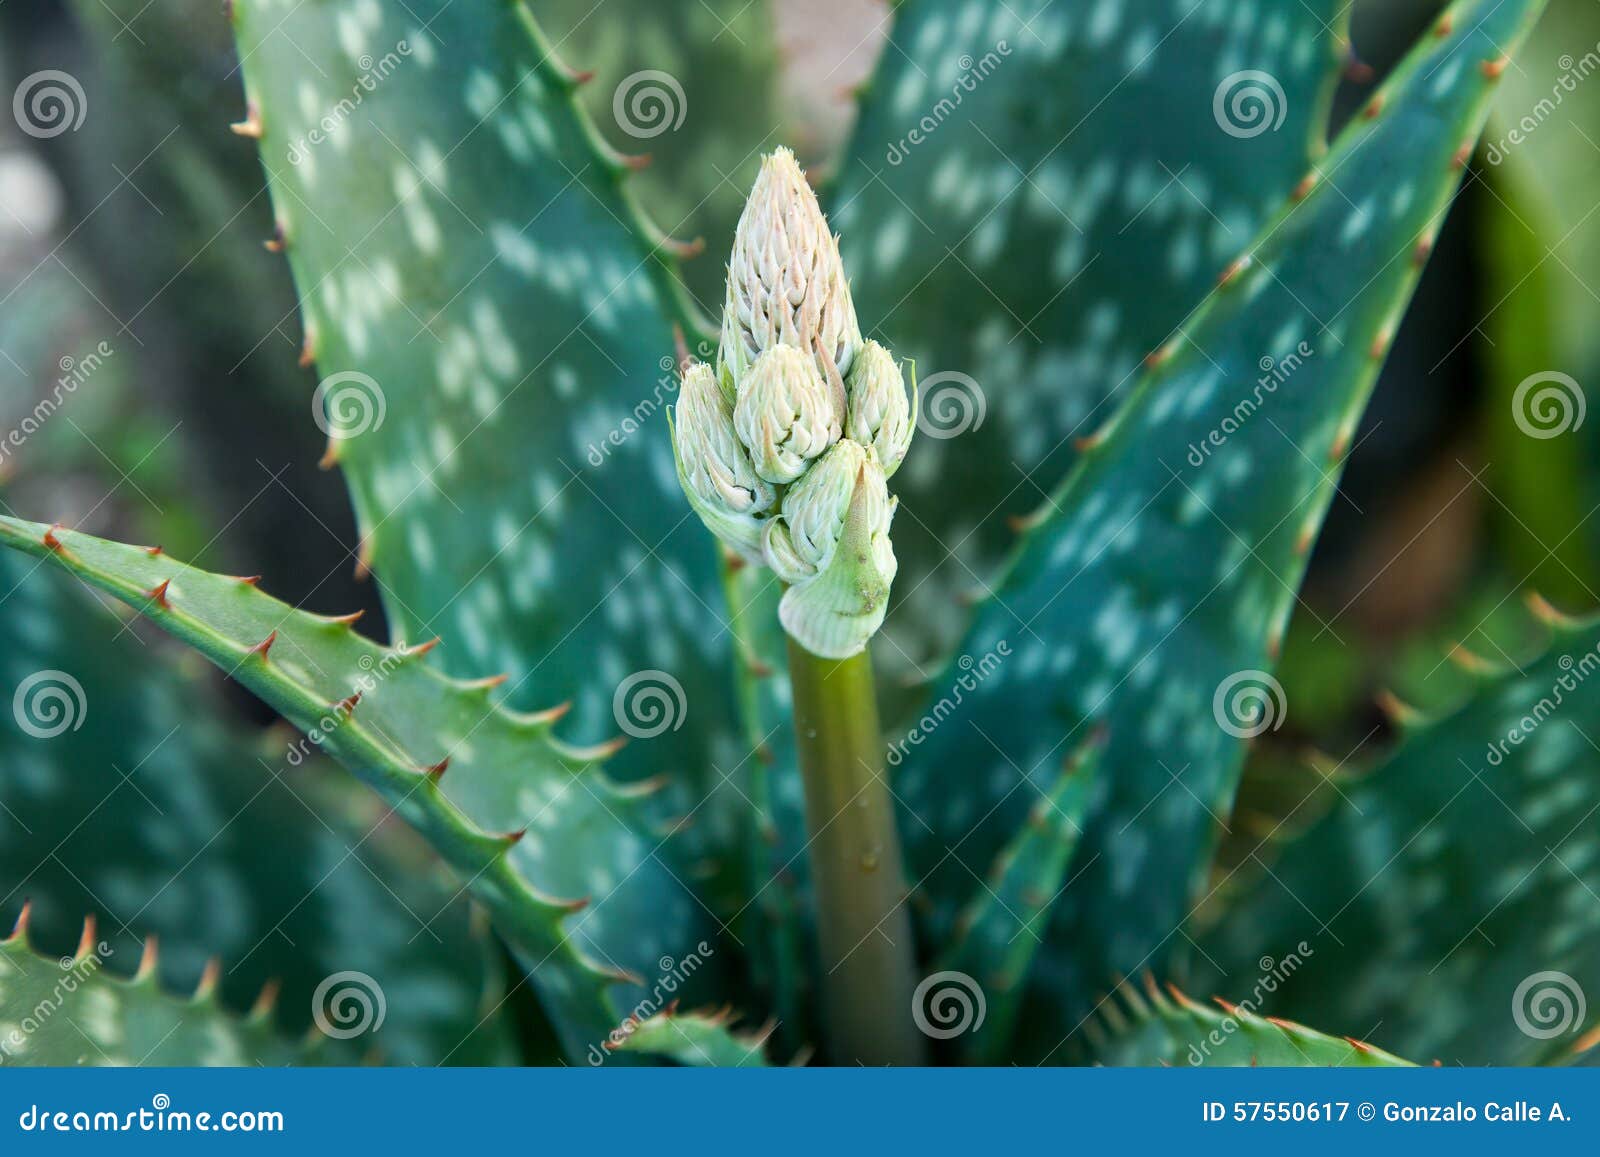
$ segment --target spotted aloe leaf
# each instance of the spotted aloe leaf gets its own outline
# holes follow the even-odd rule
[[[652,830],[643,805],[652,785],[614,785],[599,766],[614,747],[576,748],[553,734],[560,707],[536,713],[515,713],[497,700],[498,680],[457,680],[440,674],[426,657],[431,644],[382,646],[356,633],[348,617],[326,617],[295,610],[263,594],[252,580],[215,575],[178,563],[156,550],[124,545],[41,525],[0,518],[0,543],[46,558],[130,606],[196,649],[269,703],[375,788],[395,813],[420,831],[486,906],[546,1000],[568,1052],[577,1057],[608,1034],[640,999],[638,987],[663,958],[686,949],[655,930],[696,928],[697,902],[674,877],[659,854],[665,838]]]
[[[633,1024],[615,1047],[616,1051],[667,1057],[685,1066],[734,1068],[766,1066],[765,1049],[771,1026],[752,1032],[737,1032],[732,1029],[729,1014],[681,1013],[669,1010]]]
[[[963,650],[977,656],[1007,645],[1012,655],[910,752],[902,779],[914,875],[930,871],[959,839],[961,860],[984,865],[1030,807],[1062,756],[1095,719],[1109,730],[1103,771],[1111,788],[1080,845],[1082,884],[1059,910],[1037,974],[1049,1012],[1025,1019],[1043,1056],[1056,1051],[1100,985],[1163,961],[1200,887],[1237,782],[1244,734],[1262,726],[1259,714],[1228,715],[1243,686],[1267,682],[1296,591],[1362,408],[1484,118],[1497,79],[1542,2],[1454,3],[1294,191],[1287,205],[1239,254],[1194,317],[1156,354],[1138,387],[1089,441],[1074,472],[1034,515],[998,594],[983,604]],[[965,890],[965,868],[947,863],[933,872],[935,895]]]
[[[964,617],[950,613],[956,597],[987,582],[1009,542],[1004,519],[1033,505],[1063,478],[1076,458],[1072,439],[1088,434],[1131,389],[1140,361],[1181,323],[1227,263],[1249,242],[1323,147],[1326,109],[1336,71],[1345,57],[1349,4],[1328,0],[1258,7],[1243,0],[1137,0],[1116,4],[1062,4],[1046,0],[990,5],[973,0],[914,0],[897,11],[889,47],[865,97],[834,200],[862,325],[916,362],[923,381],[923,437],[897,480],[903,498],[894,541],[903,564],[898,588],[912,614],[897,639],[914,660],[928,655],[930,640],[951,647]]]
[[[95,919],[101,964],[125,978],[140,964],[147,938],[160,941],[148,962],[168,991],[192,991],[212,967],[219,1002],[242,1014],[270,984],[280,993],[273,1022],[296,1034],[338,1012],[328,995],[359,990],[382,1012],[328,1044],[328,1058],[351,1063],[376,1055],[393,1064],[501,1063],[511,1056],[504,1024],[481,1022],[504,992],[496,947],[467,901],[411,832],[386,820],[386,810],[293,735],[249,738],[223,725],[208,689],[162,664],[111,616],[93,607],[59,575],[10,553],[0,560],[6,614],[0,617],[0,688],[12,709],[0,717],[0,865],[0,924],[8,925],[29,905],[31,945],[42,953],[65,955],[78,943],[85,916]]]
[[[1202,1005],[1172,986],[1164,993],[1152,982],[1145,983],[1142,994],[1133,984],[1123,984],[1117,992],[1104,998],[1084,1027],[1083,1036],[1091,1057],[1099,1063],[1118,1066],[1265,1067],[1410,1067],[1410,1063],[1360,1040],[1330,1036],[1291,1021],[1261,1016],[1259,1012],[1218,999],[1213,1007]]]
[[[278,1066],[317,1062],[326,1039],[311,1033],[298,1042],[274,1029],[269,999],[245,1018],[225,1009],[217,996],[214,977],[207,977],[187,1000],[164,992],[155,974],[154,957],[131,978],[119,978],[106,971],[92,927],[86,927],[80,946],[64,956],[41,956],[30,944],[26,917],[0,943],[0,1065],[59,1066]]]
[[[1048,793],[1038,798],[1023,829],[1010,840],[957,916],[952,928],[934,933],[946,945],[941,967],[973,978],[985,992],[985,1017],[957,1039],[966,1064],[999,1064],[1008,1052],[1032,961],[1048,933],[1050,913],[1070,886],[1068,870],[1093,798],[1101,788],[1097,776],[1100,743],[1095,738],[1074,754]]]
[[[1547,652],[1516,670],[1474,662],[1473,690],[1452,709],[1432,716],[1403,716],[1400,742],[1378,768],[1343,786],[1317,824],[1282,850],[1239,896],[1200,944],[1227,973],[1226,986],[1250,984],[1261,956],[1301,944],[1297,965],[1264,1001],[1266,1011],[1307,1018],[1337,1031],[1363,1032],[1402,1052],[1462,1064],[1528,1064],[1559,1060],[1594,1043],[1583,1036],[1600,1022],[1600,1009],[1583,997],[1600,989],[1600,933],[1593,916],[1600,907],[1600,836],[1592,822],[1600,801],[1593,720],[1600,709],[1600,619],[1568,620],[1535,601],[1553,636]],[[1196,971],[1211,971],[1197,956]]]
[[[560,61],[524,4],[437,0],[398,9],[353,0],[241,1],[232,6],[248,111],[238,130],[258,139],[282,239],[301,299],[308,356],[322,377],[332,453],[349,479],[364,548],[398,640],[446,639],[439,662],[456,675],[508,672],[507,702],[520,708],[572,699],[571,733],[598,742],[626,726],[639,738],[612,766],[622,780],[668,774],[670,811],[694,816],[687,845],[701,850],[676,873],[696,872],[713,904],[732,910],[743,902],[714,849],[734,847],[748,810],[732,788],[712,793],[739,760],[727,632],[706,626],[721,619],[716,557],[678,496],[663,410],[673,386],[674,322],[694,340],[699,321],[676,276],[680,250],[644,218],[627,180],[636,162],[606,147],[575,99],[585,76]],[[638,676],[662,692],[663,716],[629,716]],[[666,908],[638,919],[662,929]]]

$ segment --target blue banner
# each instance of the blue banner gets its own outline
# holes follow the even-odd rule
[[[95,1148],[102,1152],[168,1152],[180,1149],[362,1152],[485,1149],[527,1153],[597,1151],[704,1157],[715,1154],[968,1153],[1028,1143],[1048,1152],[1114,1145],[1134,1154],[1173,1142],[1242,1155],[1252,1146],[1293,1144],[1295,1153],[1416,1152],[1422,1147],[1559,1146],[1563,1152],[1593,1152],[1600,1139],[1600,1077],[1594,1069],[1234,1070],[572,1070],[50,1070],[0,1069],[0,1154]]]

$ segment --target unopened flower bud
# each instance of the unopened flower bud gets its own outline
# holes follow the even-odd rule
[[[908,450],[915,429],[913,420],[914,398],[908,399],[903,374],[895,358],[877,342],[868,340],[859,352],[848,385],[848,417],[846,431],[848,437],[874,450],[886,477],[893,475]]]
[[[679,481],[697,514],[717,538],[752,561],[761,560],[765,516],[777,502],[775,490],[759,476],[736,432],[732,413],[710,365],[696,362],[685,371],[672,424],[674,453]]]
[[[801,476],[811,460],[821,455],[840,438],[842,414],[812,359],[793,347],[777,346],[763,352],[754,363],[740,390],[734,413],[734,426],[750,456],[757,474],[771,483],[790,483]]]
[[[817,358],[818,371],[826,376],[830,360],[840,374],[849,374],[860,340],[860,333],[837,245],[811,189],[790,151],[781,147],[765,159],[737,227],[729,268],[719,356],[741,393],[745,376],[761,353],[782,343]]]
[[[799,482],[787,491],[781,504],[787,544],[795,561],[813,575],[827,569],[837,548],[860,472],[867,458],[867,451],[853,441],[845,440],[835,444],[821,460],[812,465]]]
[[[860,457],[844,518],[821,573],[786,590],[778,611],[785,630],[804,648],[823,658],[844,659],[861,652],[882,624],[897,566],[889,535],[895,504],[887,492],[884,473],[871,453]],[[805,553],[791,522],[788,529],[798,557]],[[839,447],[855,445],[849,441],[839,443]]]

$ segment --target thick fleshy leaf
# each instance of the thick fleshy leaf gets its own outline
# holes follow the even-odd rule
[[[153,968],[144,968],[132,979],[117,978],[108,972],[92,927],[87,927],[80,947],[68,955],[44,957],[30,947],[25,920],[0,943],[0,1065],[71,1067],[88,1066],[276,1066],[311,1063],[322,1056],[320,1034],[296,1042],[274,1030],[269,1000],[245,1019],[222,1007],[210,978],[187,1000],[163,993]]]
[[[514,713],[496,701],[496,680],[453,680],[436,672],[425,657],[429,647],[383,646],[356,634],[349,619],[300,612],[263,594],[252,580],[208,574],[146,549],[113,543],[65,530],[0,518],[0,542],[47,559],[133,607],[219,665],[363,778],[462,875],[529,970],[571,1055],[580,1056],[615,1027],[637,999],[637,987],[683,946],[657,929],[693,930],[698,904],[657,855],[666,840],[650,830],[642,808],[644,788],[617,788],[598,767],[610,749],[578,749],[554,737],[553,725],[563,712]]]
[[[915,876],[937,864],[952,845],[965,863],[985,865],[1050,780],[1053,765],[1092,721],[1108,729],[1103,765],[1110,791],[1079,848],[1084,875],[1058,914],[1036,974],[1047,994],[1039,1015],[1023,1017],[1042,1057],[1056,1052],[1099,988],[1148,966],[1159,969],[1204,881],[1217,830],[1231,806],[1246,736],[1281,722],[1284,705],[1269,675],[1304,567],[1370,388],[1506,64],[1542,1],[1454,3],[1301,184],[1280,214],[1239,254],[1210,298],[1159,353],[1135,392],[1091,441],[1072,476],[1037,512],[999,593],[983,605],[963,650],[977,656],[1007,645],[1013,655],[956,706],[908,759],[901,781]],[[965,886],[966,867],[944,864],[931,887],[940,895]]]
[[[76,946],[85,916],[96,918],[102,962],[111,973],[132,975],[148,937],[159,938],[159,980],[170,991],[193,991],[211,961],[219,961],[218,1000],[242,1014],[270,981],[281,990],[275,1023],[300,1034],[331,1011],[317,993],[328,977],[344,974],[386,1009],[382,1019],[329,1046],[347,1064],[372,1056],[393,1064],[491,1064],[511,1060],[504,1023],[479,1025],[501,986],[498,950],[461,892],[402,825],[386,821],[386,809],[291,734],[247,736],[223,725],[207,687],[167,669],[159,656],[50,569],[8,553],[0,561],[0,692],[13,709],[0,718],[0,920],[6,926],[29,904],[31,945],[39,952],[62,955]]]
[[[1217,1000],[1215,1009],[1200,1004],[1173,987],[1165,993],[1149,982],[1141,993],[1128,983],[1103,999],[1083,1033],[1094,1062],[1113,1066],[1264,1067],[1408,1067],[1412,1064],[1360,1040],[1330,1036],[1290,1021],[1263,1017],[1249,1008]]]
[[[667,1057],[683,1065],[701,1067],[766,1067],[764,1050],[770,1028],[751,1033],[734,1033],[727,1015],[687,1014],[667,1012],[633,1024],[615,1047],[615,1051],[639,1053]]]
[[[1600,736],[1592,722],[1600,712],[1600,620],[1574,621],[1553,616],[1541,605],[1555,635],[1548,653],[1517,670],[1478,669],[1474,690],[1450,712],[1409,722],[1397,747],[1377,769],[1342,788],[1319,823],[1283,849],[1229,905],[1217,926],[1201,939],[1202,951],[1227,972],[1226,988],[1247,984],[1261,954],[1276,955],[1304,942],[1299,964],[1264,1001],[1265,1011],[1310,1019],[1332,1030],[1364,1033],[1405,1054],[1467,1065],[1540,1063],[1567,1058],[1600,1017],[1600,832],[1593,821],[1600,802]],[[1196,971],[1210,973],[1205,957],[1196,957]]]
[[[864,331],[915,362],[922,381],[923,433],[895,480],[901,503],[894,541],[902,566],[896,589],[911,613],[896,640],[916,660],[952,647],[965,615],[955,612],[956,598],[988,582],[1010,541],[1004,518],[1028,509],[1063,478],[1077,456],[1071,441],[1091,432],[1130,389],[1140,361],[1182,323],[1224,267],[1252,238],[1322,147],[1327,102],[1345,46],[1349,4],[1323,0],[1260,7],[1240,0],[1131,0],[1115,4],[1065,4],[1049,0],[919,0],[901,7],[839,178],[834,214]]]
[[[940,967],[971,976],[985,992],[986,1016],[957,1039],[966,1063],[982,1065],[1002,1062],[1011,1040],[1030,967],[1048,932],[1050,913],[1069,886],[1068,870],[1093,798],[1098,789],[1098,743],[1092,740],[1071,759],[1048,794],[1037,801],[1023,829],[1006,845],[946,935],[940,930],[933,935],[936,942],[948,944]]]
[[[645,219],[627,182],[630,161],[606,147],[575,101],[583,75],[562,64],[522,3],[434,0],[397,8],[349,0],[240,0],[232,6],[249,110],[240,130],[258,137],[282,237],[297,287],[336,458],[349,479],[365,547],[397,640],[445,639],[439,662],[455,675],[508,672],[507,702],[523,708],[572,699],[571,733],[597,743],[623,728],[636,739],[614,765],[619,779],[669,774],[672,811],[694,816],[688,833],[709,900],[729,911],[743,901],[718,889],[731,866],[710,855],[735,844],[749,810],[732,788],[711,795],[742,756],[733,718],[730,641],[722,621],[715,553],[678,492],[663,409],[675,387],[673,321],[693,336],[697,324],[676,276],[677,251]],[[636,914],[663,935],[665,911]]]

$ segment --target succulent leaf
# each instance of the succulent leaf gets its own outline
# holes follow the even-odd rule
[[[1591,722],[1600,710],[1600,619],[1551,619],[1551,648],[1519,671],[1478,672],[1473,691],[1450,712],[1408,724],[1398,745],[1375,770],[1342,785],[1327,814],[1268,863],[1271,871],[1240,890],[1200,945],[1226,971],[1228,987],[1249,984],[1260,956],[1303,941],[1310,949],[1266,1002],[1268,1012],[1308,1018],[1335,1030],[1368,1032],[1398,1051],[1468,1065],[1522,1065],[1565,1059],[1600,1020],[1600,930],[1593,917],[1600,884],[1600,835],[1592,822],[1600,793]]]
[[[1403,63],[1153,365],[1065,482],[1035,516],[996,596],[982,605],[963,650],[976,656],[1007,641],[1016,653],[909,755],[902,778],[914,875],[930,869],[958,839],[963,859],[985,864],[1044,787],[1037,776],[1095,720],[1110,731],[1103,765],[1112,790],[1084,836],[1084,886],[1059,910],[1038,973],[1050,1014],[1026,1018],[1042,1057],[1051,1054],[1111,977],[1160,966],[1203,883],[1218,827],[1230,809],[1243,752],[1239,739],[1282,719],[1281,702],[1267,715],[1237,694],[1252,679],[1271,695],[1270,667],[1356,423],[1488,106],[1505,53],[1514,49],[1543,2],[1479,2],[1455,3]],[[947,864],[941,871],[964,891],[965,869]],[[1225,709],[1240,702],[1251,711],[1235,719]]]
[[[626,1035],[616,1047],[617,1051],[633,1052],[666,1057],[686,1066],[707,1067],[767,1067],[764,1051],[772,1026],[753,1033],[736,1033],[731,1028],[728,1014],[682,1013],[667,1011],[630,1025]]]
[[[210,574],[149,551],[38,524],[0,518],[0,543],[43,557],[133,607],[249,687],[377,790],[396,813],[419,830],[484,903],[537,986],[571,1056],[580,1057],[619,1023],[644,977],[680,945],[652,929],[695,930],[698,906],[657,854],[666,840],[651,830],[640,789],[616,786],[599,769],[611,748],[575,748],[552,734],[560,708],[532,714],[511,712],[493,694],[499,680],[451,680],[433,669],[424,656],[432,647],[382,646],[355,633],[348,617],[326,617],[295,610],[261,592],[253,582]]]
[[[248,1018],[226,1011],[216,996],[214,975],[186,1000],[162,992],[153,969],[143,969],[132,979],[117,978],[104,970],[92,924],[85,926],[82,946],[69,957],[39,956],[28,942],[27,921],[22,919],[8,938],[0,939],[0,1065],[71,1067],[88,1066],[277,1066],[315,1063],[320,1033],[296,1043],[274,1030],[269,998]]]
[[[1049,793],[1038,800],[1023,827],[1005,847],[959,914],[949,935],[938,939],[947,944],[940,967],[973,976],[986,993],[986,1014],[982,1022],[958,1038],[964,1063],[979,1065],[1002,1063],[1010,1046],[1029,969],[1048,932],[1049,914],[1070,883],[1068,869],[1095,793],[1101,790],[1097,777],[1100,744],[1097,738],[1078,750],[1066,764]]]
[[[953,651],[965,620],[955,604],[974,584],[987,582],[1010,544],[1004,518],[1066,476],[1077,456],[1072,440],[1089,434],[1131,390],[1141,359],[1165,341],[1318,156],[1333,82],[1348,53],[1348,2],[1308,0],[1263,9],[1244,0],[1127,0],[1110,6],[1019,0],[991,6],[964,0],[919,0],[898,7],[879,69],[862,98],[858,123],[829,200],[863,328],[915,363],[923,378],[923,436],[915,460],[897,476],[909,514],[898,531],[906,605],[887,626],[916,662]]]
[[[1174,987],[1162,992],[1147,976],[1142,993],[1131,984],[1123,984],[1117,992],[1104,997],[1083,1030],[1093,1060],[1111,1066],[1268,1067],[1411,1067],[1411,1063],[1357,1039],[1333,1037],[1289,1021],[1264,1017],[1246,1007],[1215,999],[1216,1009],[1198,1003]]]

